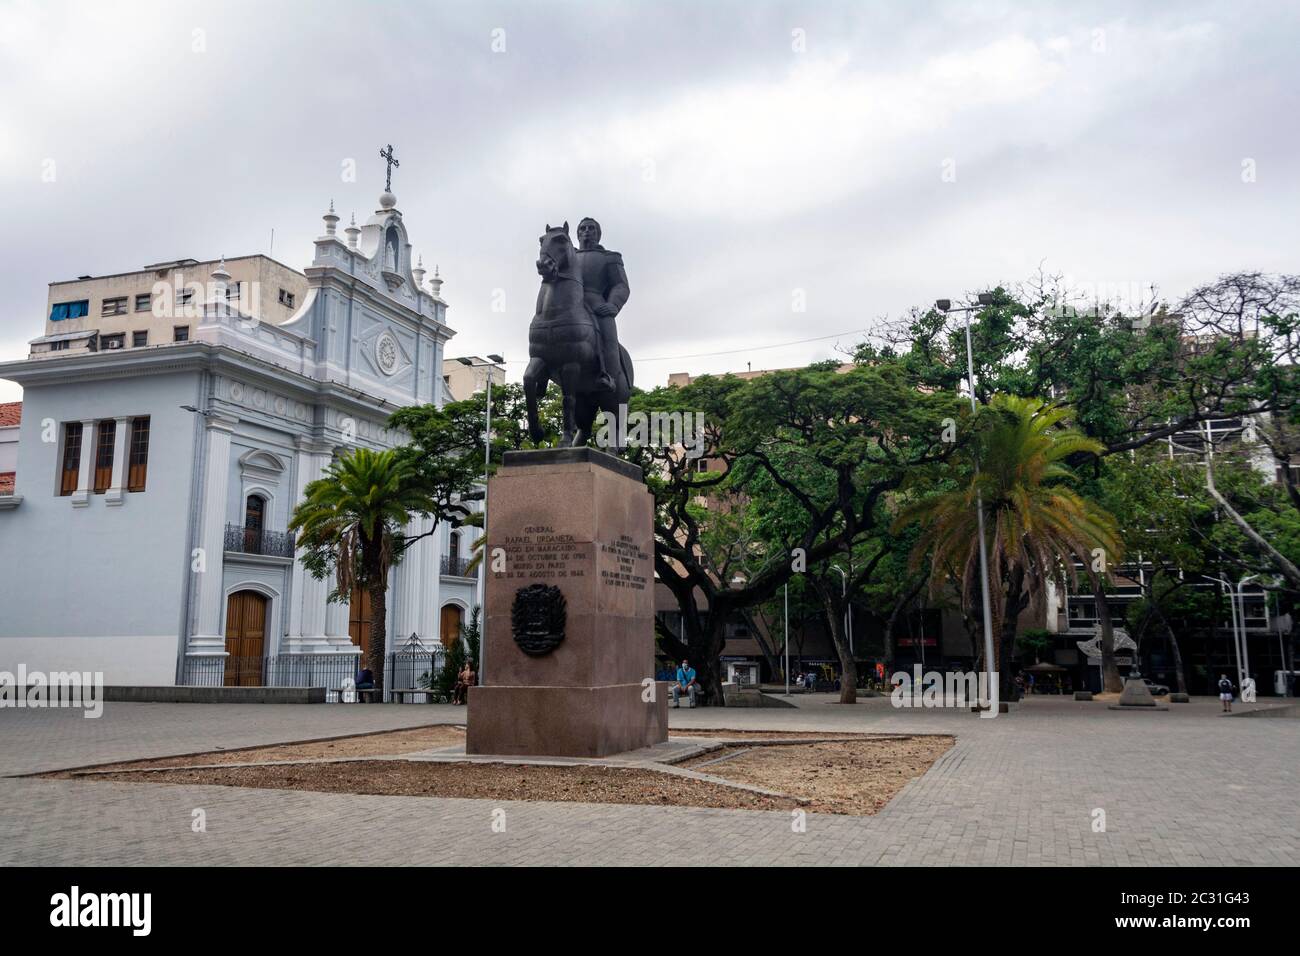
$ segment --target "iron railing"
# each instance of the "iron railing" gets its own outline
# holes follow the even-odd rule
[[[343,693],[354,690],[358,659],[354,654],[284,654],[262,657],[211,656],[186,658],[180,683],[191,686],[240,686],[325,687],[327,702],[338,702]],[[430,686],[436,694],[437,680],[445,660],[445,652],[441,648],[429,651],[400,651],[385,657],[384,689],[412,689]]]
[[[224,550],[231,552],[292,558],[295,550],[295,540],[292,532],[275,532],[262,529],[248,528],[233,524],[226,524]]]
[[[464,577],[471,576],[467,569],[471,559],[447,556],[443,556],[441,560],[441,574],[446,575],[459,576]]]

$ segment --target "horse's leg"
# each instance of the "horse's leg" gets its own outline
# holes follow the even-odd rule
[[[535,443],[540,443],[545,435],[538,418],[538,399],[544,392],[549,373],[545,363],[540,357],[532,357],[524,373],[523,383],[527,407],[527,415],[529,435]]]
[[[581,369],[577,362],[566,362],[560,371],[560,382],[562,391],[563,427],[562,447],[574,447],[577,429],[577,391],[581,374]]]

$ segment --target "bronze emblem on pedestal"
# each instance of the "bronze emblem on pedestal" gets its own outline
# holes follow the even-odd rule
[[[540,656],[551,652],[563,640],[566,621],[566,601],[559,587],[536,583],[517,590],[512,608],[512,626],[513,636],[520,649],[532,656]]]

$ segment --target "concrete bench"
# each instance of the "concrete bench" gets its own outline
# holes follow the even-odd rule
[[[379,688],[367,688],[363,689],[354,689],[355,702],[367,703],[382,702],[383,696],[383,691]]]
[[[404,688],[400,689],[394,689],[390,692],[392,696],[397,702],[401,703],[405,702],[406,698],[416,695],[423,695],[428,698],[427,703],[436,703],[441,701],[444,696],[440,692],[435,689],[423,688]]]

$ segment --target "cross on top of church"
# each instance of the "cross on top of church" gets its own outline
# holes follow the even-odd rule
[[[386,191],[391,192],[391,176],[393,167],[400,166],[400,162],[394,157],[392,144],[388,144],[386,150],[380,150],[379,155],[386,160],[387,165],[386,182]]]

